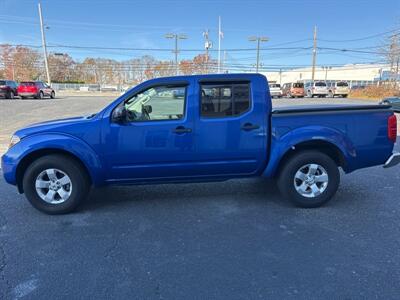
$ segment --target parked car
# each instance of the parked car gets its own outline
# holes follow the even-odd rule
[[[2,158],[2,169],[6,182],[17,186],[19,192],[24,193],[34,207],[49,214],[67,213],[75,209],[85,198],[91,186],[100,186],[112,184],[139,184],[214,181],[261,176],[267,178],[276,178],[279,189],[294,204],[301,207],[319,207],[333,197],[338,187],[340,179],[339,167],[348,173],[358,169],[379,165],[389,167],[400,163],[400,154],[393,153],[397,132],[396,118],[389,106],[380,105],[332,106],[312,106],[272,109],[271,98],[268,92],[266,78],[259,74],[219,74],[158,78],[142,83],[133,88],[96,114],[35,124],[19,130],[12,136],[9,149]],[[173,98],[176,93],[186,95],[181,98]]]
[[[282,95],[288,97],[292,98],[299,97],[304,97],[305,95],[304,87],[304,83],[298,82],[294,83],[285,83],[282,88]]]
[[[389,98],[384,98],[380,103],[380,104],[385,105],[391,105],[391,106],[396,112],[400,112],[400,97],[387,97]]]
[[[315,96],[320,97],[326,97],[328,93],[327,85],[325,82],[321,81],[315,81],[313,82],[306,82],[304,87],[306,92],[306,95],[311,98]]]
[[[350,89],[348,83],[344,81],[339,81],[337,82],[333,82],[329,84],[328,85],[328,96],[334,98],[332,97],[338,96],[342,96],[340,97],[346,98],[350,92]]]
[[[18,93],[17,89],[18,85],[15,81],[9,80],[0,80],[0,96],[5,98],[8,99],[13,99],[16,95],[17,97]]]
[[[52,99],[56,98],[55,97],[55,92],[50,86],[46,84],[41,81],[24,81],[26,82],[21,82],[19,86],[18,87],[18,94],[22,97],[20,98],[25,99],[29,97],[32,97],[36,99],[41,99],[45,97],[49,97]]]
[[[271,97],[274,98],[276,97],[281,99],[282,95],[281,85],[276,83],[271,83],[270,85],[269,83],[269,88]]]

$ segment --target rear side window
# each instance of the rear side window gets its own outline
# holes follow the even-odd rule
[[[0,81],[0,85],[2,86],[6,85],[6,81]]]
[[[250,106],[250,88],[248,83],[236,83],[232,84],[223,84],[219,85],[211,84],[201,84],[201,116],[208,118],[218,118],[223,117],[238,116],[249,110]]]

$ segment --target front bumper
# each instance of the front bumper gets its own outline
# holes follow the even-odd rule
[[[386,168],[392,167],[400,163],[400,153],[396,152],[392,154],[386,162],[383,167]]]
[[[1,170],[3,173],[4,178],[8,184],[16,185],[16,169],[17,165],[16,165],[14,160],[9,156],[8,156],[6,152],[1,158]]]

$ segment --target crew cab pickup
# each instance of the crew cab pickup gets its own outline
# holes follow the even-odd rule
[[[75,209],[85,198],[91,186],[95,187],[112,184],[139,184],[219,181],[237,178],[260,176],[276,179],[282,194],[296,205],[303,207],[318,207],[332,198],[338,188],[340,177],[339,168],[348,173],[358,169],[379,165],[387,167],[400,163],[400,154],[392,153],[397,134],[396,118],[388,105],[299,107],[272,109],[271,98],[266,78],[258,74],[226,74],[215,75],[182,76],[153,79],[132,88],[98,113],[89,116],[58,120],[33,125],[17,131],[12,137],[10,147],[2,158],[2,169],[7,182],[17,186],[20,193],[24,193],[34,207],[49,214],[67,213]]]

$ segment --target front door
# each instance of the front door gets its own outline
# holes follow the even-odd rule
[[[192,94],[190,85],[182,82],[159,83],[155,86],[150,86],[138,92],[121,104],[125,106],[128,114],[127,121],[123,123],[110,123],[109,132],[105,134],[105,160],[108,164],[108,181],[134,181],[143,182],[179,178],[193,175],[194,168],[191,163],[194,151],[193,132],[193,118],[190,107],[189,95]]]

